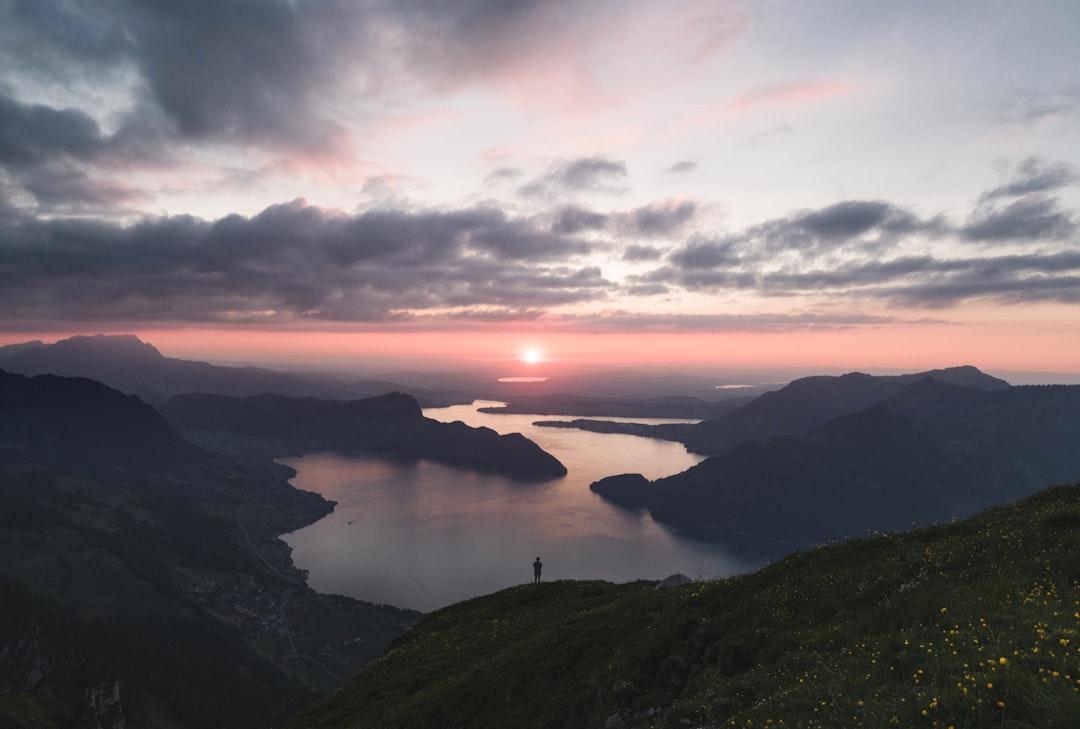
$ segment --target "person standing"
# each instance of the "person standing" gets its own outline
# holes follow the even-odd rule
[[[533,564],[534,576],[534,583],[538,583],[541,581],[542,563],[538,555]]]

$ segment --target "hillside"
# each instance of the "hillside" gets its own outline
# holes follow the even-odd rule
[[[1076,727],[1080,719],[1080,484],[1051,488],[1021,503],[998,507],[958,523],[854,541],[794,554],[753,574],[657,590],[652,583],[557,582],[516,587],[433,612],[334,695],[279,728],[288,729],[527,726],[535,729],[734,726],[741,727]]]
[[[264,464],[256,467],[201,450],[182,439],[159,413],[138,399],[89,380],[45,375],[30,378],[0,371],[0,725],[59,729],[146,726],[194,729],[264,727],[339,685],[417,620],[417,613],[314,592],[291,562],[287,545],[276,536],[314,521],[332,507],[322,497],[289,486],[290,469]]]
[[[779,390],[765,393],[746,404],[721,417],[688,427],[679,439],[693,452],[709,455],[721,453],[733,446],[746,441],[778,436],[800,436],[836,417],[862,410],[898,393],[908,386],[928,377],[964,388],[991,391],[1010,387],[1006,381],[988,375],[971,366],[959,366],[910,374],[890,376],[876,376],[855,372],[839,376],[814,376],[797,379]]]
[[[1066,482],[1080,476],[1080,386],[968,387],[925,377],[893,390],[892,394],[866,409],[838,416],[802,435],[747,440],[701,462],[687,471],[651,482],[627,473],[592,483],[592,490],[624,508],[647,509],[655,519],[704,539],[727,542],[753,553],[774,557],[827,540],[861,536],[872,531],[890,531],[969,515],[987,506],[1017,500],[1055,483]]]
[[[557,459],[518,433],[501,435],[488,428],[473,428],[461,422],[445,423],[424,417],[417,401],[411,396],[400,393],[390,393],[369,398],[342,401],[311,398],[291,398],[272,394],[243,398],[199,394],[179,395],[158,406],[160,410],[178,429],[209,444],[230,437],[240,436],[264,447],[277,448],[275,455],[317,450],[332,450],[385,454],[414,459],[425,458],[453,465],[502,473],[523,478],[552,478],[566,475],[566,469]]]

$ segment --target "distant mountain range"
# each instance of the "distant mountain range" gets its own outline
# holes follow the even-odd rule
[[[0,369],[24,375],[52,374],[93,379],[126,393],[135,394],[148,403],[157,404],[175,395],[185,393],[208,393],[241,397],[270,393],[298,397],[308,396],[329,399],[353,399],[404,389],[401,384],[378,381],[349,381],[305,374],[286,373],[257,367],[233,367],[165,357],[153,346],[132,335],[75,336],[49,345],[38,341],[0,347]],[[431,392],[432,403],[443,404],[447,393]],[[421,391],[416,394],[422,398],[429,393]]]
[[[1077,479],[1080,467],[1080,386],[1012,386],[967,367],[899,377],[877,378],[866,375],[807,378],[765,395],[717,420],[684,427],[679,434],[689,448],[718,453],[685,472],[651,482],[633,473],[594,482],[591,489],[622,506],[648,509],[657,520],[709,539],[742,543],[757,551],[779,555],[812,544],[968,515],[984,507],[1020,498],[1051,484]]]
[[[198,440],[211,443],[223,437],[242,436],[275,445],[280,453],[328,450],[382,454],[415,459],[425,458],[449,464],[528,478],[550,478],[566,475],[566,469],[557,459],[518,433],[501,435],[488,428],[473,428],[460,422],[445,423],[424,417],[416,399],[401,393],[391,393],[365,399],[342,401],[287,397],[269,394],[236,399],[219,395],[191,394],[174,397],[159,406],[162,413],[177,427]]]
[[[928,377],[960,386],[980,390],[998,390],[1010,387],[1008,382],[985,374],[971,366],[960,366],[910,374],[890,376],[875,376],[862,373],[851,373],[840,376],[814,376],[797,379],[778,390],[766,393],[718,418],[688,427],[680,440],[693,452],[710,455],[721,453],[733,446],[746,441],[775,436],[802,435],[838,416],[855,412],[896,394],[912,383]]]

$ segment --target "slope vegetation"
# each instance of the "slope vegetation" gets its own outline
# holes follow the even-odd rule
[[[203,451],[183,440],[158,412],[142,402],[91,380],[44,375],[30,378],[0,371],[0,727],[75,728],[159,727],[199,729],[265,727],[340,684],[416,620],[415,613],[317,593],[307,587],[277,535],[319,518],[331,507],[322,497],[291,488],[286,470],[266,463],[258,468]]]
[[[283,729],[445,726],[450,727],[801,727],[1076,727],[1080,718],[1080,485],[1054,487],[1018,504],[997,507],[962,522],[848,542],[798,553],[749,575],[658,590],[650,583],[558,582],[512,588],[432,613],[335,694],[284,725]]]

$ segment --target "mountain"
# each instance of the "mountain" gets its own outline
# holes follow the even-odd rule
[[[288,483],[291,470],[268,463],[249,464],[199,449],[183,439],[157,411],[133,397],[84,378],[30,377],[0,371],[0,726],[69,728],[162,726],[197,729],[268,726],[336,687],[414,623],[419,613],[313,592],[290,560],[288,546],[277,536],[315,521],[333,506],[317,495],[297,490]]]
[[[632,729],[690,727],[1074,727],[1080,725],[1077,579],[1080,575],[1080,484],[1049,489],[1021,503],[994,508],[962,522],[848,542],[795,554],[751,574],[660,589],[658,583],[557,582],[522,585],[433,612],[337,692],[277,729],[350,729],[452,726],[464,729],[596,727]]]
[[[389,391],[401,386],[377,381],[347,383],[329,379],[285,373],[254,367],[229,367],[165,357],[156,348],[132,335],[99,335],[77,336],[48,345],[29,343],[9,346],[0,350],[0,368],[19,374],[34,375],[49,373],[62,376],[91,378],[127,393],[139,395],[146,402],[156,404],[176,394],[194,392],[247,396],[270,392],[297,397],[352,398]]]
[[[449,464],[531,478],[550,478],[565,475],[567,470],[558,460],[518,433],[501,435],[488,428],[474,428],[461,423],[443,423],[423,416],[420,406],[413,397],[398,392],[364,399],[340,401],[287,397],[269,394],[243,398],[196,394],[176,396],[161,405],[160,410],[175,426],[201,439],[220,440],[220,436],[243,436],[275,444],[279,451],[341,450],[392,455],[409,458],[425,458]]]
[[[840,376],[816,376],[797,379],[779,390],[767,392],[719,418],[683,428],[677,437],[693,452],[714,455],[742,442],[776,436],[800,436],[836,417],[864,409],[898,393],[909,385],[927,377],[971,389],[994,390],[1010,387],[1008,382],[985,374],[970,366],[960,366],[911,374],[892,376],[876,376],[860,373],[851,373]]]
[[[759,553],[782,554],[812,544],[966,516],[982,508],[1026,496],[1050,484],[1075,479],[1080,473],[1080,386],[1034,386],[981,389],[925,377],[906,385],[870,408],[837,417],[804,435],[748,440],[675,475],[648,483],[630,476],[611,477],[592,484],[592,490],[625,507],[648,509],[656,520],[705,538],[740,543]]]
[[[181,438],[158,412],[134,396],[126,396],[98,382],[83,378],[67,378],[48,375],[25,377],[0,370],[0,440],[20,448],[38,458],[68,466],[101,467],[114,475],[120,471],[166,470],[182,464],[203,462],[206,458],[196,447]]]

